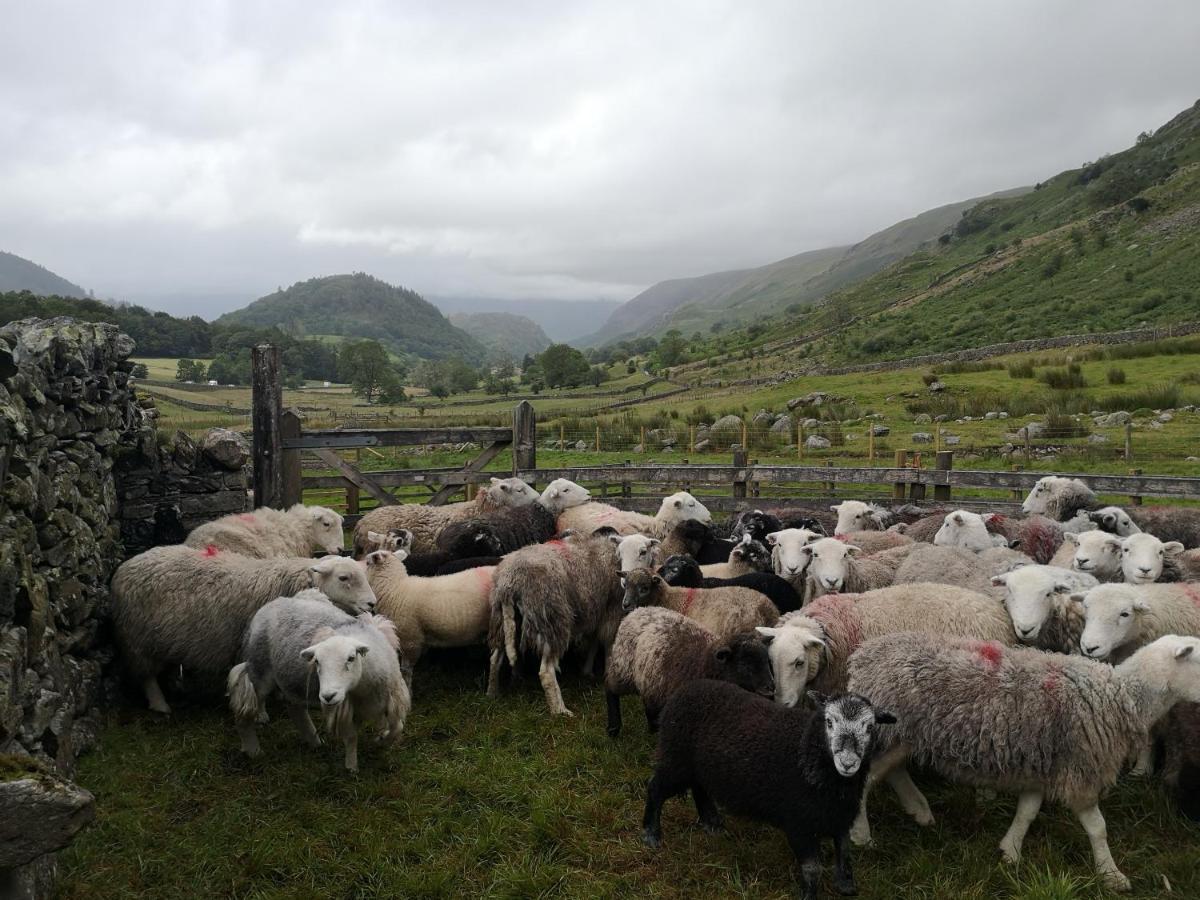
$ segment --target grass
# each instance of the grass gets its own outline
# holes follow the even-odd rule
[[[573,720],[550,720],[535,678],[527,678],[490,702],[481,691],[485,666],[483,653],[446,652],[429,656],[417,672],[414,708],[401,746],[386,751],[367,743],[357,778],[343,772],[335,749],[302,748],[291,724],[278,708],[260,736],[267,756],[253,761],[241,756],[228,716],[219,703],[179,705],[171,721],[128,706],[111,712],[100,748],[82,759],[78,780],[98,797],[98,820],[60,857],[62,898],[180,897],[533,897],[780,898],[794,896],[796,871],[779,832],[730,816],[727,835],[709,836],[697,827],[690,801],[672,800],[664,810],[664,849],[653,853],[639,844],[644,782],[650,773],[653,747],[635,698],[624,700],[625,733],[615,741],[605,737],[603,690],[568,667],[562,682]],[[927,830],[913,825],[884,787],[874,805],[872,825],[879,845],[854,855],[861,896],[868,898],[1089,898],[1106,896],[1093,880],[1088,841],[1070,813],[1049,804],[1031,830],[1020,869],[1003,866],[995,849],[1015,806],[1012,797],[978,803],[972,790],[918,776],[939,821]],[[1159,897],[1164,874],[1179,897],[1200,896],[1200,868],[1195,865],[1200,829],[1176,816],[1158,787],[1127,780],[1102,805],[1115,858],[1134,884],[1133,898]]]

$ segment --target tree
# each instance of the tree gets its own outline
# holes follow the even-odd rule
[[[369,405],[378,398],[404,396],[400,374],[390,360],[386,351],[380,343],[371,339],[345,344],[339,353],[338,370],[340,379],[350,384],[353,393],[364,398]]]
[[[137,363],[132,367],[131,375],[136,378],[148,378],[148,369],[146,365],[142,363]]]
[[[666,367],[672,366],[684,360],[686,349],[686,341],[678,330],[672,329],[667,332],[659,342],[657,352],[660,364]]]
[[[566,344],[553,344],[537,357],[537,364],[540,368],[545,380],[545,384],[551,387],[574,387],[583,384],[588,377],[589,367],[587,360],[580,351]]]
[[[177,364],[176,380],[182,382],[192,381],[196,382],[204,380],[206,371],[204,364],[185,357],[179,360]]]
[[[588,376],[588,381],[592,386],[597,387],[606,379],[606,372],[604,368],[600,366],[592,366],[589,371]]]

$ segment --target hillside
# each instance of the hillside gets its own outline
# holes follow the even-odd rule
[[[963,212],[981,201],[1023,194],[1024,188],[942,206],[889,226],[854,245],[813,250],[760,267],[667,281],[654,285],[616,310],[604,327],[584,340],[594,346],[632,334],[659,333],[673,327],[686,335],[696,332],[707,333],[714,324],[747,325],[784,312],[795,312],[797,305],[811,305],[830,293],[880,271],[938,236],[957,222]]]
[[[552,341],[538,324],[527,317],[508,313],[457,313],[449,315],[449,321],[478,341],[496,358],[505,356],[519,363],[526,354],[536,355],[551,345]]]
[[[596,323],[605,321],[622,303],[608,300],[523,299],[513,300],[482,297],[430,296],[430,300],[445,314],[461,313],[466,314],[499,312],[527,317],[538,325],[553,342],[577,344],[580,336],[595,330]]]
[[[486,357],[486,349],[476,340],[451,324],[436,307],[411,290],[393,286],[363,273],[311,279],[258,299],[245,308],[221,316],[216,323],[278,327],[287,333],[376,339],[395,353],[439,360],[456,354],[477,365]]]
[[[37,264],[13,254],[0,251],[0,292],[30,291],[34,294],[42,296],[56,295],[66,297],[86,297],[87,293],[84,289]]]

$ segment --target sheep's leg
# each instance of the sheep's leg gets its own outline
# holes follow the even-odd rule
[[[498,648],[492,650],[490,655],[489,664],[488,679],[486,691],[486,695],[491,698],[497,697],[499,692],[499,679],[500,671],[503,659],[503,651]]]
[[[1154,767],[1153,738],[1147,737],[1139,748],[1135,763],[1130,772],[1130,775],[1136,777],[1146,777],[1153,774]]]
[[[1005,861],[1014,864],[1020,861],[1023,841],[1031,824],[1039,813],[1043,799],[1043,793],[1039,791],[1027,791],[1020,794],[1015,815],[1007,832],[1000,843],[1000,849]]]
[[[902,765],[895,768],[884,777],[892,788],[905,812],[912,816],[918,825],[925,826],[933,824],[934,818],[926,798],[912,780],[906,766]]]
[[[666,800],[683,792],[685,786],[672,786],[665,783],[660,773],[656,771],[647,784],[647,795],[643,821],[643,843],[649,848],[658,848],[661,844],[661,813],[663,804]]]
[[[620,696],[616,694],[606,690],[607,712],[607,732],[610,737],[616,738],[620,733],[622,726],[622,722],[620,702]]]
[[[169,715],[171,711],[159,684],[156,673],[142,680],[142,687],[150,709],[155,712]]]
[[[708,834],[719,834],[723,829],[723,819],[715,803],[709,794],[698,783],[692,783],[691,788],[694,802],[697,808],[699,823]]]
[[[589,647],[583,663],[583,672],[590,677],[596,677],[596,660],[599,647],[598,642],[593,641]]]
[[[242,750],[247,756],[256,757],[261,754],[261,747],[257,738],[257,730],[254,722],[243,722],[239,721],[235,723],[237,732],[239,736]]]
[[[289,715],[296,726],[304,742],[314,748],[322,745],[322,740],[316,731],[306,706],[289,703],[288,708]]]
[[[843,896],[852,896],[857,894],[857,888],[850,861],[850,841],[848,832],[834,836],[835,862],[833,881],[834,889]]]
[[[857,846],[866,846],[871,844],[872,840],[867,813],[867,802],[869,794],[874,785],[887,776],[896,767],[905,764],[911,751],[907,745],[901,744],[890,749],[871,762],[860,803],[860,810],[850,830],[850,838]]]
[[[1128,891],[1131,887],[1130,881],[1117,867],[1112,857],[1107,840],[1106,822],[1096,803],[1090,805],[1077,807],[1075,811],[1091,842],[1096,868],[1106,886],[1114,891]]]
[[[345,767],[349,772],[358,773],[358,768],[357,751],[358,741],[357,728],[350,726],[344,738],[345,758]]]
[[[657,733],[659,726],[659,718],[661,710],[658,708],[645,705],[644,710],[647,723],[648,732],[652,734]]]
[[[804,887],[803,900],[817,900],[821,874],[821,866],[818,845],[806,836],[789,832],[787,836],[789,844],[800,867]]]
[[[539,679],[544,691],[552,715],[574,716],[572,712],[566,708],[556,674],[557,661],[554,657],[547,655],[542,658],[539,670]]]

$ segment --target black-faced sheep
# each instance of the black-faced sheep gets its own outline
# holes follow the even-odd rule
[[[752,572],[729,578],[719,578],[705,577],[697,561],[688,556],[676,554],[667,558],[658,570],[658,574],[669,586],[696,588],[743,587],[758,591],[768,598],[782,614],[798,609],[801,604],[800,596],[789,582],[772,573],[766,572]]]
[[[741,542],[748,534],[752,540],[765,543],[766,535],[789,528],[797,528],[807,530],[824,535],[826,531],[825,527],[818,519],[798,510],[778,510],[771,512],[755,509],[743,511],[735,520],[730,531],[730,539],[734,542]]]
[[[513,507],[506,507],[492,511],[485,516],[473,516],[454,524],[458,527],[474,527],[486,530],[496,538],[497,546],[493,553],[497,555],[504,555],[525,546],[542,543],[554,537],[557,532],[557,513],[546,507],[540,500],[535,502]],[[438,543],[444,546],[444,535],[454,526],[447,526]]]
[[[732,549],[726,562],[700,565],[704,577],[725,578],[732,578],[755,572],[770,572],[773,566],[771,550],[762,542],[744,537]]]
[[[140,680],[151,709],[164,713],[170,712],[156,677],[168,665],[181,665],[186,673],[210,682],[224,678],[237,659],[245,632],[256,610],[277,598],[292,596],[307,588],[315,586],[339,606],[353,613],[372,612],[376,602],[361,564],[339,557],[254,559],[212,548],[196,549],[182,545],[154,548],[125,561],[113,576],[112,616],[116,641],[131,674]]]
[[[627,612],[641,606],[657,606],[667,608],[693,619],[713,633],[718,640],[727,641],[737,634],[753,630],[756,626],[774,623],[780,617],[777,608],[758,591],[740,587],[702,588],[674,588],[648,569],[638,569],[622,576],[625,586],[622,606]]]
[[[344,544],[343,517],[325,507],[297,504],[285,511],[262,506],[252,512],[228,515],[196,527],[183,542],[188,546],[201,549],[208,546],[254,558],[291,557],[308,557],[314,550],[334,554],[340,553]]]
[[[1136,586],[1123,584],[1102,584],[1071,596],[1083,605],[1085,622],[1080,642],[1081,650],[1087,656],[1101,661],[1127,654],[1138,647],[1170,634],[1200,636],[1200,584],[1149,584]]]
[[[661,845],[661,810],[665,800],[691,790],[703,827],[713,832],[723,826],[717,803],[736,813],[782,829],[799,865],[807,900],[816,899],[821,874],[820,842],[831,837],[835,851],[834,885],[840,894],[855,894],[856,888],[849,861],[848,830],[860,802],[879,726],[895,722],[894,717],[859,695],[847,695],[830,699],[815,697],[816,710],[782,707],[725,682],[703,680],[689,683],[676,692],[663,711],[655,771],[648,784],[642,841],[653,848]]]
[[[649,730],[656,731],[660,712],[672,694],[687,682],[705,678],[729,681],[745,690],[771,697],[774,687],[766,640],[752,632],[736,635],[725,643],[693,620],[667,609],[647,607],[632,611],[621,621],[605,671],[605,681],[608,716],[607,733],[615,738],[621,731],[620,697],[629,694],[641,695]]]
[[[955,782],[1018,792],[1017,812],[1000,846],[1006,861],[1019,862],[1023,840],[1045,797],[1061,802],[1076,813],[1092,844],[1096,870],[1110,889],[1129,890],[1130,882],[1113,861],[1098,800],[1115,783],[1126,759],[1146,743],[1150,729],[1178,701],[1200,702],[1200,639],[1168,635],[1141,649],[1116,668],[1083,658],[985,642],[909,633],[866,642],[851,660],[850,686],[896,714],[898,727],[884,735],[870,780],[872,784],[904,766],[909,757]],[[855,840],[869,839],[864,799],[864,814],[855,827]],[[914,785],[905,808],[929,807]]]
[[[480,557],[502,556],[505,551],[499,529],[491,522],[477,516],[448,523],[438,535],[433,547],[423,552],[414,552],[411,548],[415,541],[410,541],[406,548],[398,547],[393,550],[408,549],[404,564],[410,575],[426,577],[437,574],[441,568],[455,561]],[[537,504],[529,504],[526,508],[531,508]],[[385,546],[378,549],[390,549]]]
[[[252,757],[261,754],[255,725],[265,714],[265,700],[278,689],[304,740],[311,746],[320,746],[307,707],[320,705],[329,735],[344,742],[346,769],[357,772],[357,724],[376,720],[384,725],[380,737],[394,743],[399,739],[411,704],[411,694],[401,675],[392,623],[383,617],[365,614],[355,618],[337,609],[320,593],[312,589],[292,598],[275,599],[257,611],[251,621],[241,661],[228,672],[227,688],[243,751]]]

